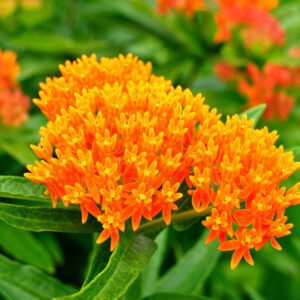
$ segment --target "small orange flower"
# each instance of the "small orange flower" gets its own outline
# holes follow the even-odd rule
[[[228,241],[223,242],[219,247],[219,250],[224,251],[230,251],[234,250],[231,262],[231,269],[235,269],[243,257],[250,265],[254,265],[252,257],[249,250],[253,248],[262,241],[262,238],[255,228],[250,229],[242,227],[236,230],[234,234],[236,238]]]
[[[278,137],[275,133],[269,133],[266,128],[259,130],[252,129],[253,121],[248,121],[246,115],[241,119],[236,115],[222,122],[216,110],[205,105],[201,94],[193,96],[190,90],[184,90],[180,87],[173,87],[169,81],[151,74],[151,63],[144,64],[131,54],[111,59],[103,58],[98,62],[94,54],[89,58],[85,56],[75,62],[60,66],[62,77],[49,79],[41,86],[40,99],[33,100],[49,119],[46,127],[41,128],[41,142],[32,148],[41,161],[29,166],[25,176],[35,182],[45,184],[55,206],[59,197],[65,205],[80,205],[84,223],[89,215],[96,217],[103,229],[96,243],[101,243],[111,237],[111,251],[117,246],[120,231],[124,231],[126,221],[131,219],[132,229],[137,230],[144,219],[150,221],[160,213],[168,226],[171,222],[172,214],[183,196],[182,185],[187,186],[194,209],[200,212],[212,206],[212,212],[202,224],[211,230],[206,242],[210,242],[217,237],[221,243],[220,250],[235,250],[232,267],[236,266],[242,257],[252,264],[250,249],[261,247],[269,241],[276,246],[275,238],[289,234],[290,225],[285,225],[284,211],[289,206],[299,204],[299,184],[287,191],[279,188],[280,183],[299,168],[300,164],[294,162],[292,152],[284,153],[282,147],[276,148],[275,143]]]
[[[190,17],[194,15],[195,11],[203,9],[204,4],[203,0],[157,0],[158,11],[161,13],[166,14],[172,9],[177,10],[183,10]]]

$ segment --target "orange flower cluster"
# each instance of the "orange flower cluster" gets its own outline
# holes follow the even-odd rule
[[[254,64],[249,64],[246,69],[246,76],[250,79],[243,79],[239,81],[239,91],[246,96],[249,100],[250,107],[263,103],[268,104],[264,114],[265,119],[270,119],[277,117],[281,120],[285,120],[293,107],[295,101],[293,97],[286,93],[285,89],[293,85],[293,76],[290,68],[268,62],[263,67],[262,71]]]
[[[4,17],[9,15],[13,13],[19,5],[23,8],[26,9],[30,9],[39,8],[42,4],[42,0],[0,0],[0,16]]]
[[[278,2],[273,0],[257,1],[241,0],[237,1],[227,0],[219,0],[220,11],[216,14],[215,19],[218,28],[214,39],[218,42],[222,42],[230,40],[232,35],[232,29],[239,27],[241,27],[241,32],[245,45],[250,47],[257,42],[267,47],[271,44],[282,45],[285,39],[285,34],[276,20],[269,14],[269,10],[277,6]]]
[[[159,13],[167,14],[171,9],[185,11],[188,17],[192,17],[197,10],[211,10],[209,6],[216,5],[219,7],[218,12],[214,14],[215,20],[217,27],[217,31],[215,35],[215,41],[219,43],[229,41],[232,37],[232,31],[237,28],[241,28],[241,35],[246,46],[250,47],[257,43],[266,48],[273,44],[282,45],[285,39],[285,34],[276,19],[275,19],[270,15],[269,11],[275,8],[278,4],[278,0],[196,0],[157,0],[157,5]]]
[[[181,187],[184,182],[188,185],[194,209],[199,212],[213,206],[212,213],[202,224],[211,230],[207,243],[218,237],[221,243],[220,250],[235,250],[233,268],[242,256],[251,263],[249,249],[262,247],[269,240],[278,248],[275,238],[289,234],[290,224],[286,225],[285,209],[300,202],[299,185],[287,191],[279,188],[279,183],[300,167],[299,163],[294,163],[292,152],[284,153],[282,147],[276,148],[274,144],[277,138],[276,133],[268,133],[267,128],[255,131],[245,115],[241,120],[236,114],[223,123],[216,111],[203,103],[204,99],[201,94],[193,96],[191,91],[172,86],[171,82],[151,74],[151,63],[144,64],[130,54],[125,57],[121,55],[117,58],[102,58],[99,63],[94,54],[60,66],[61,77],[46,80],[46,84],[41,84],[40,99],[33,100],[49,119],[47,127],[41,127],[41,142],[36,146],[31,146],[41,161],[27,167],[29,172],[24,175],[34,182],[45,184],[55,206],[59,197],[66,207],[70,204],[80,205],[83,224],[91,213],[102,225],[102,231],[97,241],[101,243],[111,237],[111,251],[117,246],[120,231],[125,231],[125,222],[131,218],[132,230],[137,230],[143,218],[149,221],[161,213],[166,224],[170,224],[172,211],[177,209],[177,204],[183,196]]]
[[[163,14],[168,14],[171,9],[183,11],[190,17],[194,15],[195,11],[203,9],[204,5],[203,0],[157,0],[157,7],[159,12]]]
[[[254,63],[247,64],[245,73],[238,71],[235,67],[224,61],[223,61],[215,64],[214,70],[218,77],[225,82],[230,81],[237,81],[239,90],[243,94],[248,98],[248,107],[253,107],[263,103],[267,104],[267,108],[264,113],[264,117],[267,119],[277,118],[281,120],[285,120],[293,107],[295,99],[285,91],[288,88],[296,88],[300,86],[299,76],[300,72],[300,67],[287,67],[269,62],[267,62],[261,71]]]
[[[19,73],[19,66],[16,61],[16,54],[10,51],[0,51],[0,118],[3,125],[10,126],[18,126],[24,123],[27,119],[27,114],[29,107],[30,102],[28,97],[24,96],[19,88],[18,83],[14,80]]]

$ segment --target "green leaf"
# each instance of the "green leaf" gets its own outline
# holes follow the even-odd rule
[[[8,139],[3,136],[0,136],[0,148],[18,161],[20,164],[25,165],[31,163],[32,163],[36,160],[36,156],[35,155],[30,148],[28,143],[24,143],[23,141],[15,140]]]
[[[292,151],[294,153],[295,161],[300,161],[300,146],[295,146],[297,147],[293,147],[286,150],[287,151]]]
[[[155,284],[159,277],[160,270],[166,253],[169,229],[167,228],[166,228],[159,234],[155,240],[158,246],[157,250],[151,259],[150,263],[149,263],[145,269],[142,274],[143,290],[143,295],[149,295],[152,291]]]
[[[88,265],[88,269],[87,274],[83,287],[85,286],[93,280],[106,266],[112,253],[110,250],[110,240],[108,240],[100,245],[96,244],[96,240],[99,234],[95,234],[95,238],[93,240],[93,249],[90,256]]]
[[[268,265],[273,269],[291,278],[293,278],[297,280],[300,280],[300,267],[299,260],[286,251],[282,252],[275,251],[270,245],[266,245],[259,253],[258,251],[257,255],[261,256]]]
[[[60,245],[59,241],[56,236],[55,233],[47,232],[43,232],[38,235],[39,239],[43,242],[46,247],[50,252],[55,262],[60,265],[64,263],[64,256],[63,251]]]
[[[181,258],[177,264],[167,271],[157,283],[153,291],[158,292],[169,292],[189,294],[192,293],[198,293],[201,289],[203,284],[215,266],[220,254],[220,253],[217,249],[217,241],[207,245],[204,244],[207,234],[207,230],[193,247]]]
[[[142,281],[141,274],[131,285],[128,289],[124,296],[124,300],[142,300]]]
[[[44,195],[44,192],[46,189],[44,185],[34,183],[23,177],[13,176],[0,176],[0,197],[5,198],[9,198],[27,200],[47,202],[51,203],[51,200],[49,196]]]
[[[51,255],[47,249],[39,239],[31,233],[26,231],[18,230],[0,221],[0,233],[1,237],[0,242],[0,247],[4,252],[8,254],[14,258],[24,262],[40,268],[52,274],[55,270],[54,262]]]
[[[240,118],[241,117],[245,114],[248,116],[248,120],[254,119],[255,121],[253,127],[257,127],[256,126],[261,117],[263,113],[266,108],[266,104],[261,104],[259,105],[254,107],[240,114]]]
[[[199,296],[195,296],[182,294],[180,293],[157,293],[145,298],[142,299],[145,300],[184,300],[211,300],[214,298],[210,298]]]
[[[6,127],[2,125],[0,125],[0,137],[9,143],[13,143],[16,140],[25,144],[28,146],[28,151],[29,151],[34,155],[33,151],[30,149],[29,144],[37,143],[40,140],[39,129],[41,126],[45,126],[47,121],[45,116],[40,114],[33,114],[35,115],[31,115],[28,121],[20,127],[16,128],[10,127]]]
[[[143,269],[149,262],[157,247],[153,240],[141,235],[134,236],[130,233],[122,235],[122,236],[105,269],[101,272],[91,281],[77,293],[66,297],[59,298],[59,300],[79,299],[86,300],[92,299],[99,300],[106,300],[117,299],[122,296],[138,276]]]
[[[65,285],[59,281],[45,274],[34,267],[20,264],[20,263],[12,261],[0,254],[0,294],[4,295],[6,299],[13,300],[19,299],[26,300],[33,300],[50,299],[70,293],[75,290],[72,287]]]
[[[81,224],[81,214],[79,210],[65,209],[55,208],[57,209],[42,207],[29,207],[25,206],[0,203],[0,220],[1,220],[14,227],[26,230],[39,232],[44,231],[79,233],[88,233],[100,230],[100,223],[97,222],[95,218],[89,218],[85,224]]]
[[[52,32],[48,32],[38,31],[34,31],[26,32],[19,36],[15,36],[12,40],[12,44],[17,47],[22,47],[29,51],[40,53],[49,54],[69,54],[77,56],[81,55],[83,53],[89,54],[96,51],[97,49],[101,49],[106,46],[104,41],[96,40],[80,41],[76,41],[67,37],[56,34]]]
[[[249,284],[245,284],[244,287],[244,289],[248,296],[250,300],[266,300],[257,290],[250,285]]]
[[[20,63],[21,68],[20,66],[21,71],[17,79],[20,82],[27,80],[34,77],[46,74],[57,73],[59,64],[65,62],[61,59],[58,59],[52,58],[45,60],[40,61],[37,65],[35,58],[31,58],[29,59],[23,59]]]

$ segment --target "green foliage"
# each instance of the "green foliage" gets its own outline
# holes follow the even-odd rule
[[[216,241],[208,245],[203,244],[207,234],[203,234],[199,240],[180,260],[176,265],[169,269],[167,273],[163,275],[154,287],[154,291],[159,292],[175,292],[187,294],[198,294],[202,288],[202,286],[208,276],[213,269],[221,252],[217,251],[217,243]]]
[[[254,119],[254,123],[253,125],[255,128],[260,119],[263,113],[266,108],[266,104],[261,104],[246,111],[241,114],[240,115],[241,118],[245,113],[247,115],[248,119],[249,120],[250,120]]]
[[[162,300],[160,299],[169,300],[211,300],[209,299],[213,300],[214,299],[210,298],[198,296],[185,295],[181,293],[158,293],[145,298],[143,299],[146,300]]]
[[[167,229],[160,215],[151,224],[146,222],[137,233],[129,232],[131,226],[126,223],[126,234],[121,234],[120,244],[113,253],[109,250],[109,241],[99,245],[94,242],[101,229],[100,223],[89,217],[87,224],[81,224],[81,213],[75,207],[52,209],[50,196],[44,195],[45,188],[19,176],[27,171],[23,167],[37,159],[28,145],[39,142],[39,127],[46,125],[46,120],[33,104],[29,121],[22,128],[0,128],[0,171],[10,176],[0,176],[0,251],[18,261],[13,261],[0,254],[0,299],[10,300],[65,299],[171,300],[248,299],[253,300],[272,299],[299,299],[300,262],[300,225],[298,208],[288,211],[291,220],[295,225],[292,236],[282,240],[283,251],[279,253],[267,248],[254,255],[256,264],[253,268],[242,263],[235,271],[229,269],[230,254],[219,255],[216,243],[204,245],[206,233],[199,236],[203,216],[195,213],[189,214],[192,210],[190,197],[186,197],[172,217],[172,225]],[[157,15],[154,8],[154,0],[44,0],[43,9],[29,11],[20,9],[10,16],[0,19],[0,48],[16,50],[22,70],[18,78],[25,93],[32,98],[38,97],[38,83],[44,81],[47,76],[55,76],[59,73],[58,65],[67,59],[72,60],[81,55],[95,53],[99,57],[131,52],[145,61],[152,60],[154,73],[171,79],[173,83],[203,94],[207,103],[225,115],[240,114],[246,102],[233,86],[224,84],[214,75],[213,68],[215,62],[225,59],[241,69],[252,60],[262,66],[267,60],[290,66],[299,66],[299,59],[287,57],[290,46],[300,46],[299,21],[300,4],[295,0],[284,0],[274,13],[286,31],[287,42],[283,47],[273,48],[268,51],[260,49],[245,49],[235,36],[232,42],[218,45],[213,42],[215,24],[209,12],[198,12],[192,20],[179,13],[172,13],[168,16]],[[260,120],[265,108],[263,104],[245,112],[258,128],[266,125],[272,130],[279,130],[280,142],[288,149],[293,150],[296,160],[300,161],[299,151],[300,94],[298,89],[294,95],[298,101],[289,119],[285,122]],[[72,282],[77,288],[69,287],[39,270],[53,273],[57,270],[55,276],[65,282]],[[299,181],[300,176],[298,171],[284,183],[289,186]],[[24,262],[32,266],[23,265],[18,262]],[[91,235],[95,237],[91,244]]]
[[[60,300],[77,299],[99,299],[104,300],[117,299],[124,294],[130,285],[137,277],[150,260],[156,249],[155,243],[149,238],[139,235],[132,238],[132,234],[126,234],[128,235],[123,235],[116,249],[110,258],[107,265],[104,270],[94,277],[95,278],[91,281],[77,293],[73,295],[60,298]]]
[[[142,288],[143,295],[147,295],[151,294],[152,290],[160,276],[160,273],[165,256],[167,250],[168,242],[169,229],[167,228],[161,232],[154,241],[158,244],[158,248],[156,252],[151,259],[150,263],[147,266],[143,272],[141,277],[143,289]]]
[[[63,284],[56,279],[46,275],[37,269],[33,267],[12,261],[0,254],[0,292],[6,299],[13,300],[17,299],[32,300],[51,299],[55,297],[70,293],[75,290],[71,287]]]
[[[0,248],[5,252],[16,259],[21,261],[32,265],[42,269],[50,273],[54,273],[55,269],[55,265],[51,254],[39,239],[33,234],[29,232],[25,231],[20,231],[0,221],[0,233],[1,237],[0,242]]]
[[[3,203],[0,203],[0,219],[11,226],[21,229],[39,232],[44,231],[66,232],[77,233],[82,232],[89,233],[97,231],[100,229],[99,223],[95,220],[90,218],[85,225],[81,224],[81,214],[79,210],[63,209],[58,208],[56,209],[44,207],[30,207],[19,205],[15,205]]]
[[[46,189],[44,185],[39,185],[34,183],[23,177],[15,176],[0,176],[0,197],[4,198],[8,198],[28,200],[35,201],[46,202],[50,203],[50,197],[43,194]]]
[[[51,254],[55,263],[59,264],[57,265],[62,265],[64,262],[64,256],[63,251],[59,242],[55,234],[54,233],[46,232],[42,233],[44,234],[39,234],[38,236],[39,238],[43,243]]]

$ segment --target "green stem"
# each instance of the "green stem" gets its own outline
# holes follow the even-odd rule
[[[178,213],[172,215],[172,220],[173,222],[186,221],[197,218],[207,216],[211,211],[211,207],[208,207],[208,208],[201,212],[197,212],[193,209]],[[143,233],[152,235],[156,235],[157,234],[163,229],[167,226],[163,218],[163,217],[160,218],[151,222],[148,222],[140,226],[138,233]]]

